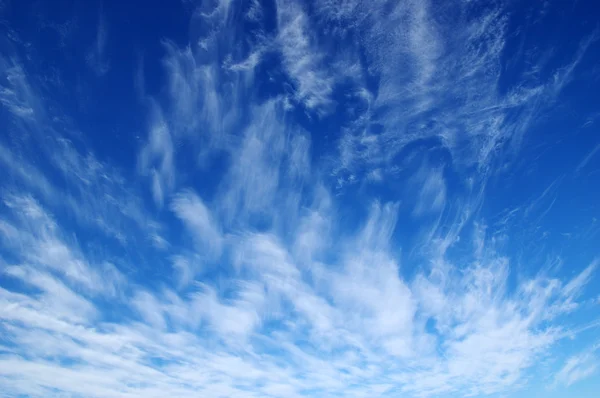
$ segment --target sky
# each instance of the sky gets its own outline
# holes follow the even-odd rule
[[[596,397],[600,386],[600,9],[598,1],[443,0],[129,0],[0,0],[0,394],[4,397],[183,397],[222,398],[299,397]]]

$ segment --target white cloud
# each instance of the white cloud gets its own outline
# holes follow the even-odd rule
[[[124,229],[133,225],[137,228],[150,230],[156,235],[160,234],[153,226],[140,201],[125,184],[120,170],[100,161],[86,149],[78,134],[69,127],[64,132],[57,120],[65,119],[64,114],[52,115],[44,101],[44,95],[36,80],[26,75],[24,66],[16,56],[9,61],[3,57],[0,61],[0,70],[6,79],[3,90],[8,94],[6,106],[26,106],[31,110],[30,115],[14,114],[17,118],[14,127],[23,141],[21,144],[9,141],[0,143],[0,161],[8,171],[10,177],[5,180],[7,192],[18,191],[26,187],[41,202],[66,211],[88,227],[96,228],[108,236],[122,242],[131,238],[131,228]],[[57,176],[59,187],[63,182],[68,186],[57,189]]]
[[[600,260],[596,259],[587,267],[567,284],[563,289],[563,294],[572,297],[576,297],[580,294],[583,287],[588,284],[593,272],[594,272],[600,262]]]
[[[122,282],[122,274],[110,264],[105,264],[101,266],[90,266],[78,248],[76,242],[67,242],[62,238],[60,228],[52,217],[30,196],[13,196],[5,199],[4,203],[11,211],[15,218],[14,222],[4,221],[3,224],[8,231],[12,231],[5,242],[6,247],[17,254],[18,261],[32,264],[59,274],[69,282],[92,293],[106,294],[111,295],[115,293]],[[99,271],[103,272],[103,277],[100,276]]]
[[[22,282],[38,289],[41,293],[39,300],[43,306],[40,310],[46,312],[52,312],[56,317],[76,324],[81,323],[87,324],[95,318],[96,310],[90,302],[76,294],[59,280],[48,274],[27,266],[11,266],[4,269],[5,274],[22,281]]]
[[[420,185],[419,189],[419,193],[416,199],[416,203],[413,212],[413,214],[417,216],[429,213],[437,213],[444,209],[446,202],[446,187],[443,175],[443,168],[436,168],[422,167],[420,171],[415,174],[416,183]]]
[[[22,66],[13,59],[7,59],[1,56],[0,61],[0,72],[5,80],[2,83],[0,87],[0,103],[16,117],[28,121],[33,120],[39,116],[40,110],[35,96]]]
[[[368,6],[356,1],[321,2],[313,8],[278,1],[275,32],[262,20],[270,13],[252,1],[242,17],[257,29],[240,46],[232,25],[240,18],[232,2],[203,2],[193,14],[188,47],[164,41],[167,87],[152,99],[140,90],[148,114],[148,136],[138,153],[137,173],[111,166],[111,160],[97,157],[73,132],[58,131],[47,122],[44,136],[34,134],[54,112],[17,62],[3,61],[0,100],[24,138],[0,143],[0,162],[11,177],[0,181],[0,383],[11,395],[117,397],[282,397],[490,395],[511,393],[533,378],[541,360],[559,355],[561,338],[578,338],[598,322],[581,324],[574,315],[595,292],[593,280],[598,263],[569,263],[574,275],[566,277],[547,263],[561,263],[550,250],[543,262],[536,255],[520,259],[508,244],[515,211],[502,213],[499,231],[486,227],[482,203],[495,158],[569,82],[590,44],[584,44],[570,67],[551,83],[534,81],[500,92],[498,82],[508,23],[503,8],[460,3],[450,27],[438,17],[446,14],[427,1]],[[293,89],[267,98],[253,84],[263,61],[279,54]],[[556,382],[568,386],[594,373],[598,362],[594,352],[572,356],[556,374]],[[332,112],[338,82],[354,103],[334,115],[345,121],[338,131],[312,130],[313,116]],[[545,214],[561,184],[555,183],[523,212]],[[106,28],[101,18],[93,60],[106,59]],[[327,37],[345,43],[340,55],[329,55],[330,46],[321,40],[324,20]],[[302,104],[302,123],[298,123],[289,99]],[[346,193],[334,185],[337,179],[355,185]],[[507,114],[516,108],[525,121],[516,121]],[[573,258],[594,258],[598,253],[577,253]],[[144,206],[153,199],[156,205],[150,213]],[[152,199],[147,198],[141,186],[150,187]]]
[[[219,196],[217,200],[220,208],[220,214],[228,223],[248,221],[248,217],[263,217],[268,224],[294,220],[293,214],[297,209],[298,197],[306,182],[310,180],[310,163],[309,159],[310,139],[299,129],[291,129],[285,125],[285,114],[282,108],[281,101],[273,100],[251,110],[249,115],[251,122],[244,130],[237,145],[230,149],[231,164],[220,185]],[[270,211],[275,204],[280,208],[281,213]]]
[[[577,382],[590,377],[598,370],[598,360],[593,351],[590,353],[584,353],[577,355],[575,355],[567,359],[563,367],[555,374],[555,383],[568,387]]]
[[[141,151],[139,155],[139,167],[142,173],[150,178],[152,193],[155,202],[159,207],[163,205],[165,196],[169,195],[175,185],[174,148],[169,127],[164,119],[161,111],[157,105],[153,104],[151,111],[148,142]]]
[[[100,11],[96,33],[95,41],[88,53],[86,57],[86,61],[95,74],[99,76],[105,75],[110,69],[110,63],[106,51],[108,39],[108,28],[102,8]]]
[[[223,236],[210,211],[199,197],[190,191],[185,191],[176,195],[171,204],[171,209],[186,226],[190,232],[194,237],[203,253],[209,257],[220,255],[223,243]]]
[[[14,175],[15,179],[28,185],[33,190],[37,191],[46,198],[53,201],[57,199],[57,192],[45,176],[20,156],[16,155],[14,149],[5,147],[0,144],[0,160],[8,174]]]
[[[438,17],[446,8],[427,1],[403,2],[391,6],[379,1],[371,7],[363,7],[360,2],[348,1],[341,4],[326,2],[319,16],[334,21],[343,20],[350,31],[360,31],[361,45],[369,58],[369,69],[378,76],[378,88],[369,90],[374,99],[366,115],[347,128],[339,146],[342,164],[333,166],[335,171],[348,170],[362,180],[374,169],[384,168],[388,174],[392,174],[398,158],[409,145],[426,142],[449,153],[454,167],[466,171],[476,167],[474,175],[486,178],[495,159],[501,157],[507,162],[506,154],[514,154],[520,147],[523,137],[539,118],[543,117],[572,79],[572,75],[597,37],[597,32],[584,38],[572,58],[558,62],[552,78],[543,78],[537,74],[524,73],[512,87],[504,78],[507,71],[501,68],[506,47],[510,39],[507,4],[502,2],[481,6],[473,2],[454,2],[446,7],[459,10],[443,21]],[[547,61],[541,57],[531,60],[532,68],[546,66]],[[381,130],[376,134],[366,134],[374,128]],[[354,83],[365,88],[360,78]]]
[[[261,322],[260,313],[264,300],[264,294],[261,286],[250,283],[242,283],[239,290],[238,296],[229,303],[224,303],[216,297],[216,293],[211,288],[207,288],[202,292],[195,295],[194,300],[194,308],[206,317],[211,329],[215,332],[216,335],[234,344],[244,344],[243,340],[248,337]]]
[[[136,293],[131,302],[133,308],[137,311],[147,324],[161,330],[166,329],[166,322],[163,315],[163,311],[161,305],[153,295],[145,291],[141,291]]]
[[[584,158],[578,165],[575,172],[578,173],[589,163],[594,156],[600,149],[600,144],[594,147]]]
[[[331,95],[335,81],[321,65],[324,58],[318,47],[311,43],[315,38],[311,37],[308,19],[303,10],[301,5],[293,1],[283,0],[277,2],[277,19],[279,27],[278,42],[280,46],[284,65],[287,72],[296,86],[295,93],[296,99],[310,109],[319,108],[326,108],[332,104]]]

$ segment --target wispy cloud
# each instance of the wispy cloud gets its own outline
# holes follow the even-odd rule
[[[39,113],[39,108],[35,102],[36,98],[33,93],[26,75],[21,65],[13,59],[2,57],[0,60],[0,70],[5,80],[0,88],[0,103],[14,115],[21,119],[33,119],[36,115],[37,110]]]
[[[394,161],[407,146],[426,141],[450,153],[456,167],[467,169],[474,165],[485,176],[497,157],[519,148],[524,135],[534,122],[544,114],[572,79],[573,73],[595,41],[596,33],[584,38],[570,60],[544,77],[521,79],[512,86],[504,80],[505,73],[500,66],[511,34],[505,4],[498,2],[481,7],[472,2],[452,3],[462,12],[452,13],[451,21],[440,22],[429,1],[402,3],[390,8],[383,6],[366,9],[355,4],[351,7],[327,7],[323,10],[326,18],[344,18],[364,24],[364,30],[360,30],[364,41],[364,50],[370,58],[370,68],[377,71],[379,86],[371,94],[374,99],[366,118],[359,119],[358,124],[348,129],[346,137],[341,141],[340,150],[347,159],[341,167],[355,173],[368,165],[367,170],[383,166],[388,174],[393,173],[396,165]],[[375,134],[368,132],[382,130]]]
[[[327,395],[340,390],[352,395],[358,386],[371,394],[378,392],[384,379],[392,382],[406,392],[427,395],[466,389],[475,394],[503,391],[519,380],[523,371],[560,336],[561,327],[542,324],[545,310],[562,301],[560,292],[569,295],[589,277],[588,269],[563,287],[558,280],[537,279],[522,282],[514,299],[506,296],[507,260],[492,254],[468,267],[463,276],[445,274],[433,269],[409,283],[397,275],[397,265],[388,252],[390,237],[395,227],[397,206],[374,204],[361,232],[347,243],[341,270],[323,274],[315,264],[312,269],[316,284],[307,286],[294,257],[272,236],[258,235],[245,237],[239,246],[240,273],[246,278],[233,286],[235,294],[227,300],[211,287],[201,286],[191,295],[182,296],[170,290],[155,294],[131,285],[123,287],[132,294],[129,305],[139,315],[123,323],[105,320],[107,313],[91,301],[97,286],[108,287],[105,274],[102,282],[92,282],[96,271],[69,253],[71,249],[55,241],[56,224],[30,199],[15,198],[9,205],[25,217],[24,222],[43,221],[44,239],[54,239],[53,256],[42,259],[35,257],[34,267],[5,267],[5,277],[17,278],[40,291],[39,295],[23,295],[3,289],[2,317],[15,348],[29,352],[30,360],[15,355],[2,360],[4,380],[19,391],[34,394],[56,388],[77,393],[85,386],[92,396],[133,394],[143,390],[149,394],[178,393],[189,397],[202,390],[209,396],[218,396],[220,387],[233,394],[253,396],[237,383],[241,383],[263,393],[276,387],[299,394],[309,386]],[[20,388],[13,376],[32,370],[43,372],[45,376]],[[279,325],[268,334],[255,334],[272,321]],[[309,337],[312,345],[302,348],[296,345],[301,336]],[[284,350],[285,356],[271,357],[268,346]],[[424,320],[433,319],[434,331],[425,330]],[[279,361],[296,364],[294,368],[284,367]],[[199,330],[209,334],[204,338],[192,331]],[[60,254],[61,269],[53,259]],[[58,272],[53,278],[43,271]],[[397,367],[401,363],[411,364],[409,368]]]
[[[155,202],[158,206],[162,206],[166,196],[170,194],[174,187],[175,181],[175,167],[173,159],[174,155],[173,143],[169,127],[165,120],[159,107],[153,104],[151,108],[151,118],[149,126],[148,141],[146,145],[142,149],[139,156],[139,167],[142,173],[150,178],[152,194]]]
[[[425,213],[434,212],[438,212],[443,209],[446,201],[446,188],[443,176],[443,169],[431,169],[425,164],[420,171],[415,174],[416,184],[420,185],[417,189],[420,191],[416,198],[416,203],[413,212],[417,216]]]
[[[301,5],[293,1],[278,1],[277,8],[277,19],[279,27],[278,41],[280,45],[284,66],[296,86],[295,95],[299,102],[303,103],[310,109],[329,106],[332,102],[331,95],[335,81],[321,65],[324,57],[316,45],[310,43],[316,39],[311,36],[311,31],[308,19],[303,10]]]
[[[560,384],[567,387],[591,376],[597,371],[598,365],[598,359],[595,354],[594,350],[590,353],[585,353],[573,356],[567,359],[564,365],[555,376],[555,383]]]
[[[184,224],[193,238],[194,242],[194,252],[198,255],[186,256],[178,256],[174,258],[174,266],[179,269],[180,275],[180,284],[186,284],[193,280],[200,264],[206,264],[219,259],[225,242],[225,238],[219,226],[211,212],[199,197],[189,190],[176,195],[171,204],[171,209],[175,214]]]
[[[600,149],[600,144],[594,147],[582,160],[577,166],[575,172],[578,173],[586,166]]]
[[[102,76],[108,73],[110,69],[110,62],[107,55],[108,33],[108,27],[102,7],[99,13],[97,28],[94,42],[86,56],[86,61],[88,65],[97,76]]]
[[[0,118],[11,132],[0,136],[0,161],[6,176],[0,182],[0,383],[10,396],[177,397],[375,397],[481,396],[511,393],[536,378],[542,360],[568,358],[554,376],[554,384],[567,387],[597,371],[597,349],[579,354],[564,349],[565,338],[586,340],[584,332],[598,329],[597,308],[589,305],[597,296],[598,250],[582,240],[571,250],[549,250],[521,255],[522,224],[533,231],[561,205],[556,200],[576,178],[564,173],[532,187],[503,178],[530,128],[576,77],[594,40],[586,36],[574,55],[542,65],[518,72],[515,82],[506,83],[505,52],[510,43],[511,16],[504,4],[412,2],[319,2],[313,5],[281,0],[270,7],[256,0],[241,5],[224,0],[206,3],[184,2],[191,11],[189,44],[162,40],[162,59],[146,56],[134,82],[141,105],[135,120],[144,132],[141,141],[130,146],[125,160],[98,146],[98,138],[75,130],[93,125],[66,104],[55,104],[20,57],[0,57]],[[107,23],[102,11],[90,65],[108,80]],[[585,155],[575,174],[588,165],[597,148]],[[493,197],[488,189],[506,185],[502,198]],[[158,64],[166,78],[154,76]]]

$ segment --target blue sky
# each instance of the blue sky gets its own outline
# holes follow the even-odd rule
[[[250,0],[54,1],[0,0],[0,389],[6,397],[565,397],[593,397],[600,389],[600,19],[600,8],[595,1],[468,1]]]

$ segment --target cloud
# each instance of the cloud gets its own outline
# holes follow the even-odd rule
[[[598,266],[599,260],[596,259],[578,275],[565,286],[563,290],[563,294],[570,296],[575,296],[580,294],[581,290],[589,281],[592,274]]]
[[[90,143],[97,141],[84,116],[70,106],[51,101],[36,72],[17,56],[0,58],[2,121],[13,130],[0,138],[0,160],[6,175],[0,182],[0,384],[13,396],[165,397],[337,397],[389,397],[478,396],[513,393],[529,383],[536,384],[545,362],[571,356],[555,374],[555,383],[566,387],[596,372],[596,351],[572,355],[561,344],[566,337],[588,345],[586,331],[599,327],[588,304],[598,293],[595,283],[598,253],[584,241],[556,253],[551,247],[521,256],[521,247],[536,240],[519,231],[518,215],[531,224],[551,217],[555,199],[577,180],[565,174],[544,189],[506,177],[524,136],[576,77],[594,40],[584,38],[574,56],[549,60],[514,72],[517,81],[504,84],[511,23],[508,5],[422,2],[320,2],[310,6],[290,1],[277,1],[273,9],[255,1],[240,6],[228,1],[184,2],[191,11],[188,44],[162,39],[163,57],[146,57],[135,82],[142,109],[130,116],[147,129],[136,152],[122,158]],[[108,71],[106,14],[101,13],[92,60],[101,75]],[[146,90],[143,79],[155,79],[159,88]],[[494,187],[506,183],[506,191],[496,197]],[[552,230],[559,231],[565,221],[557,218]],[[152,74],[161,68],[165,81]],[[577,169],[586,167],[591,151]]]
[[[152,106],[148,142],[142,149],[139,155],[139,168],[141,172],[150,178],[151,184],[151,189],[154,201],[158,206],[162,206],[166,195],[170,194],[175,185],[175,168],[173,159],[174,153],[172,138],[169,127],[163,117],[160,109],[156,106]]]
[[[436,213],[444,208],[446,200],[446,188],[443,176],[443,169],[429,169],[429,167],[423,167],[421,171],[414,175],[416,179],[420,179],[423,181],[418,181],[421,186],[416,200],[417,202],[413,211],[416,216],[431,212]]]
[[[31,121],[37,116],[40,111],[36,99],[26,75],[21,65],[13,59],[2,57],[0,60],[0,71],[3,75],[4,79],[0,88],[0,103],[16,117],[26,121]]]
[[[4,220],[3,225],[9,232],[5,244],[7,249],[16,250],[18,260],[58,274],[66,280],[77,285],[92,294],[114,294],[122,278],[119,271],[109,264],[103,264],[93,267],[89,264],[80,251],[76,242],[69,242],[63,239],[60,229],[53,217],[46,212],[31,196],[10,196],[5,199],[4,204],[14,216],[12,221]],[[11,275],[23,278],[25,274],[13,270]],[[29,247],[29,250],[21,250],[25,247]],[[31,284],[31,278],[25,278]],[[104,273],[102,278],[99,272]]]
[[[568,387],[575,383],[588,378],[596,372],[598,365],[597,359],[593,351],[590,353],[586,353],[573,356],[567,359],[563,367],[555,374],[555,384],[559,384]]]
[[[335,81],[321,66],[324,57],[316,46],[310,42],[316,40],[310,36],[310,28],[308,19],[300,5],[292,1],[278,1],[277,6],[277,20],[279,27],[278,40],[285,68],[295,85],[295,97],[309,109],[331,106],[332,102],[331,95]]]
[[[110,62],[106,53],[108,38],[108,28],[103,10],[101,9],[99,14],[95,40],[86,56],[86,61],[88,65],[97,76],[104,76],[110,71]]]
[[[192,254],[182,255],[178,255],[174,257],[173,264],[180,274],[179,281],[181,285],[185,285],[193,280],[194,276],[199,272],[201,267],[208,265],[219,259],[226,241],[220,227],[215,220],[211,212],[197,195],[191,191],[185,191],[176,195],[172,201],[171,205],[171,209],[175,214],[184,224],[194,240],[194,249]]]
[[[523,137],[539,119],[543,117],[572,79],[572,75],[595,40],[597,33],[583,38],[575,53],[557,62],[561,65],[549,73],[530,75],[525,71],[514,81],[505,79],[506,74],[513,72],[500,69],[506,49],[512,42],[506,3],[498,2],[481,7],[471,2],[457,2],[450,6],[461,10],[442,22],[438,17],[439,12],[430,1],[399,3],[391,8],[379,3],[371,8],[361,7],[358,2],[345,2],[343,6],[328,6],[321,9],[323,18],[332,21],[344,20],[352,31],[357,25],[362,41],[359,45],[368,56],[370,72],[376,74],[378,81],[376,89],[366,87],[360,78],[354,81],[357,86],[369,91],[373,99],[367,113],[347,128],[338,148],[345,162],[333,168],[336,173],[347,170],[362,179],[374,169],[384,168],[386,175],[393,175],[397,162],[407,148],[425,142],[450,154],[453,166],[465,171],[477,167],[475,177],[486,177],[496,158],[508,159],[518,153]],[[545,69],[532,60],[532,68]]]
[[[209,210],[199,197],[190,191],[178,194],[172,201],[171,208],[175,213],[184,223],[197,240],[198,244],[205,247],[216,254],[220,252],[223,239],[220,232],[211,215]]]
[[[13,176],[14,179],[22,182],[28,186],[33,190],[37,191],[46,198],[52,200],[56,199],[57,193],[55,189],[45,176],[20,156],[14,153],[15,151],[0,145],[0,161],[9,175]]]
[[[582,160],[578,165],[575,172],[577,174],[590,162],[593,157],[600,149],[600,144],[594,147]]]
[[[348,242],[340,272],[321,274],[315,265],[315,284],[307,285],[294,259],[272,236],[250,235],[241,242],[238,260],[244,280],[231,286],[235,292],[231,298],[221,298],[213,287],[203,286],[187,297],[168,290],[158,294],[132,286],[130,302],[142,323],[133,318],[95,323],[107,315],[102,309],[76,291],[88,286],[86,279],[65,277],[73,287],[68,288],[56,278],[27,267],[10,267],[5,273],[38,288],[42,294],[21,295],[2,289],[2,318],[19,350],[27,350],[32,359],[15,356],[3,359],[2,374],[8,384],[17,390],[39,395],[51,387],[78,394],[85,384],[91,396],[126,396],[144,391],[148,395],[170,393],[193,396],[199,391],[215,397],[222,391],[254,397],[243,385],[256,391],[302,391],[308,385],[326,395],[336,391],[357,392],[354,382],[371,395],[386,390],[379,380],[390,380],[405,392],[426,395],[468,389],[475,393],[492,393],[510,387],[541,352],[559,338],[557,328],[541,324],[544,308],[562,297],[557,292],[570,293],[586,279],[578,276],[561,288],[559,281],[545,281],[541,277],[522,283],[514,300],[505,294],[507,261],[492,254],[471,266],[464,275],[421,274],[411,285],[397,275],[397,266],[387,252],[396,222],[397,205],[373,205],[360,233]],[[20,386],[14,376],[30,370],[44,372],[44,376]],[[26,215],[47,221],[47,214],[27,200]],[[318,346],[299,347],[295,341],[306,333]],[[268,347],[277,347],[287,353],[283,358],[270,356]],[[433,318],[436,332],[424,330],[423,318]],[[268,325],[273,334],[269,334],[253,335]],[[445,353],[440,357],[435,353],[436,339]],[[412,364],[409,368],[395,367],[404,360]],[[47,362],[53,355],[63,359],[59,362]],[[282,365],[282,361],[295,364],[293,369]],[[293,313],[284,309],[291,304]],[[393,366],[385,371],[380,365]]]

